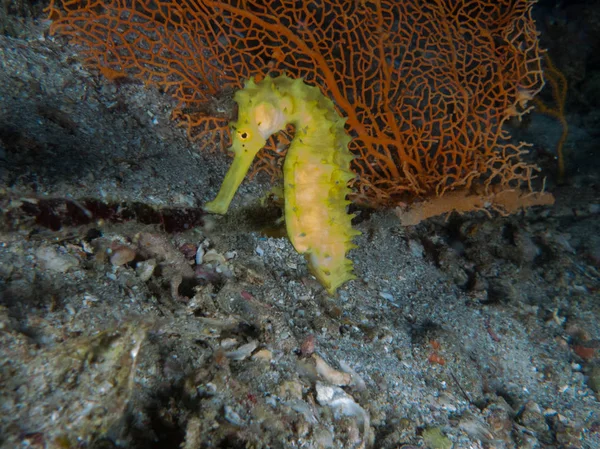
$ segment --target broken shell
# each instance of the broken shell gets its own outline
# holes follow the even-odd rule
[[[201,265],[202,264],[204,259],[205,251],[202,245],[199,245],[196,252],[195,257],[195,262],[197,265]]]
[[[313,353],[312,357],[315,362],[315,367],[318,374],[325,380],[332,384],[340,386],[345,386],[350,384],[352,379],[351,375],[340,371],[336,370],[328,365],[319,355]]]
[[[363,391],[366,390],[366,384],[362,377],[354,370],[352,368],[348,363],[343,360],[339,360],[339,365],[342,371],[350,375],[352,380],[350,385],[355,389],[359,391]]]
[[[224,338],[220,343],[221,348],[225,350],[229,350],[233,348],[238,344],[238,340],[234,338]]]
[[[229,359],[238,361],[243,360],[252,354],[252,352],[256,349],[258,345],[256,341],[253,341],[241,346],[236,350],[227,352],[225,355]]]
[[[213,249],[212,249],[205,252],[203,258],[203,262],[206,263],[214,262],[225,263],[226,261],[225,257],[224,256]]]
[[[335,419],[338,419],[344,416],[353,416],[357,418],[357,423],[363,427],[363,445],[370,446],[371,439],[370,436],[370,416],[354,399],[341,388],[325,384],[321,382],[316,383],[317,400],[321,406],[327,406],[333,410]]]
[[[66,273],[70,268],[79,266],[79,260],[75,257],[69,254],[61,253],[52,247],[42,247],[36,251],[37,262],[42,269],[62,273]]]
[[[240,427],[243,425],[243,421],[239,414],[230,406],[225,404],[224,409],[224,416],[227,421],[232,424],[236,426]]]

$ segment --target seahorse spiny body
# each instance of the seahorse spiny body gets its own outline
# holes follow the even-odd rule
[[[233,196],[250,167],[255,156],[264,145],[269,136],[291,124],[295,127],[295,136],[288,150],[284,163],[284,184],[285,220],[288,236],[296,250],[306,256],[310,270],[331,295],[339,286],[355,277],[352,272],[353,264],[346,256],[347,251],[355,246],[351,239],[360,233],[351,227],[351,217],[345,208],[349,203],[345,197],[350,191],[347,184],[355,176],[349,168],[352,157],[347,145],[351,139],[344,130],[345,119],[339,116],[330,100],[322,94],[318,88],[309,86],[300,79],[294,80],[285,76],[274,78],[268,77],[256,84],[251,78],[242,90],[235,93],[235,100],[238,104],[238,121],[231,124],[233,141],[230,150],[234,152],[234,160],[215,199],[204,206],[207,211],[222,214],[226,213]]]

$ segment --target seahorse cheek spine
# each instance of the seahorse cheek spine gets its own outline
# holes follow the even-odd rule
[[[282,76],[274,79],[267,78],[256,85],[252,80],[235,96],[239,106],[239,120],[232,125],[235,156],[234,162],[216,199],[204,206],[209,212],[225,213],[236,190],[267,135],[284,128],[287,123],[293,124],[296,130],[294,139],[288,150],[284,164],[284,192],[286,229],[291,242],[299,253],[305,254],[311,271],[331,295],[346,281],[356,278],[352,272],[353,264],[345,255],[353,247],[352,238],[360,233],[351,227],[351,215],[347,214],[346,208],[349,203],[345,198],[349,191],[347,184],[354,176],[349,167],[352,156],[348,149],[349,138],[344,129],[344,119],[340,118],[334,108],[333,103],[316,88],[307,85],[301,81]],[[260,140],[255,137],[255,133],[260,133]]]

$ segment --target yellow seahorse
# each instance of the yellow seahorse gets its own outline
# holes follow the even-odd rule
[[[288,237],[297,251],[305,255],[310,270],[330,294],[334,294],[337,288],[347,281],[355,278],[352,261],[346,258],[346,252],[355,246],[352,242],[353,237],[361,233],[350,226],[353,215],[347,214],[347,195],[350,191],[347,184],[355,176],[349,169],[353,157],[347,147],[351,139],[344,130],[345,120],[335,111],[333,103],[316,88],[306,84],[300,79],[294,80],[284,75],[274,78],[267,77],[257,84],[251,78],[234,97],[239,106],[237,122],[231,123],[234,160],[215,199],[204,206],[205,210],[212,213],[225,214],[233,197],[257,153],[265,144],[270,135],[284,129],[288,123],[295,127],[295,135],[288,150],[284,163],[284,182],[285,220]]]

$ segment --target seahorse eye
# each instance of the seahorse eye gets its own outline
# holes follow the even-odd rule
[[[240,139],[243,140],[247,140],[249,137],[249,133],[245,132],[240,132],[239,135]]]

